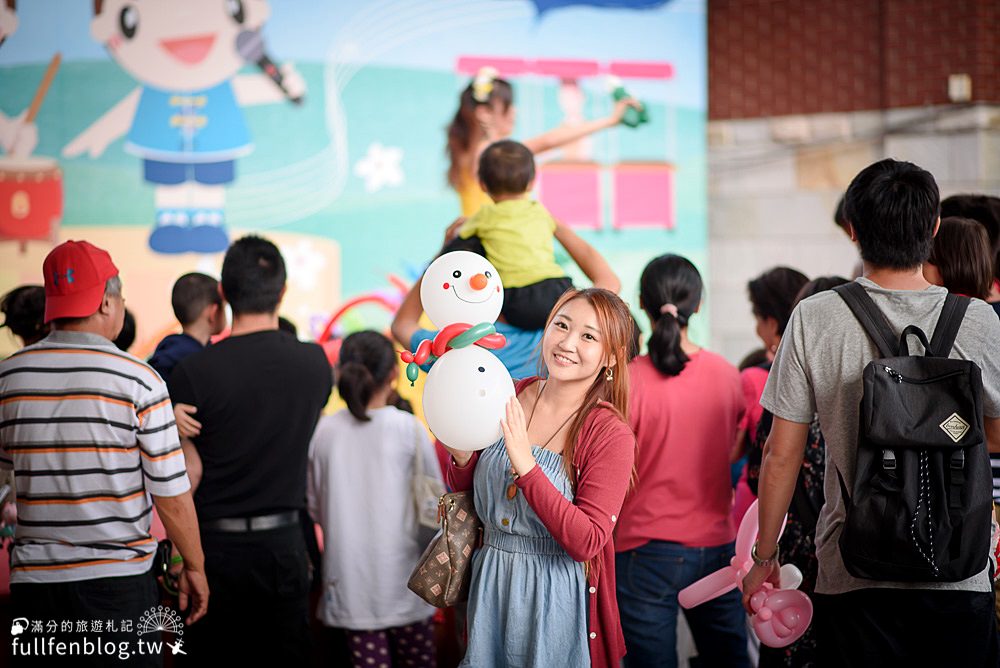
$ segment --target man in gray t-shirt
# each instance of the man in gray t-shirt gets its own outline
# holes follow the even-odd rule
[[[817,413],[826,444],[825,503],[817,524],[816,543],[819,571],[814,600],[817,655],[835,666],[895,665],[908,659],[922,665],[997,665],[998,648],[988,554],[982,554],[983,571],[965,581],[950,583],[905,583],[859,579],[847,573],[838,545],[846,514],[839,479],[851,490],[855,478],[862,371],[870,360],[881,356],[841,296],[829,290],[801,302],[791,317],[760,403],[775,416],[760,477],[760,531],[754,554],[755,566],[744,581],[744,604],[765,580],[776,581],[778,530],[791,498],[810,422]],[[847,191],[846,205],[852,238],[858,241],[864,263],[864,276],[858,280],[898,334],[908,325],[917,325],[931,338],[947,291],[926,282],[920,269],[928,254],[938,222],[938,192],[932,176],[914,165],[885,159],[861,171]],[[1000,448],[1000,321],[989,305],[973,299],[951,352],[951,357],[974,361],[982,368],[984,421],[991,451]],[[920,344],[911,338],[912,353]]]

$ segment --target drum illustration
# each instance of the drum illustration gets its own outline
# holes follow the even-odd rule
[[[32,240],[55,240],[57,228],[63,209],[63,196],[62,173],[55,159],[43,157],[28,157],[22,158],[6,156],[0,158],[0,240],[15,240],[23,243]]]

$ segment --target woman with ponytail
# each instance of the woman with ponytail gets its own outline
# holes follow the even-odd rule
[[[322,527],[326,548],[323,559],[323,592],[317,614],[324,625],[345,629],[354,667],[368,668],[373,665],[429,667],[436,665],[431,618],[435,610],[407,589],[407,581],[425,546],[419,543],[415,503],[411,490],[418,456],[424,474],[441,477],[438,462],[426,431],[395,392],[399,372],[398,359],[391,341],[375,331],[363,331],[348,336],[341,346],[337,370],[339,394],[348,407],[320,420],[311,443],[307,493],[310,513]]]
[[[481,452],[452,451],[448,477],[455,490],[474,489],[476,509],[484,525],[483,547],[474,556],[468,611],[468,651],[461,665],[479,668],[573,666],[618,667],[625,650],[615,599],[615,577],[612,533],[633,474],[635,439],[627,424],[629,386],[627,356],[633,326],[628,308],[613,292],[594,288],[566,291],[550,313],[541,342],[542,376],[519,381],[501,425],[504,438]]]
[[[640,304],[652,326],[647,355],[638,356],[629,364],[631,408],[628,419],[636,436],[638,485],[625,501],[615,535],[618,604],[628,652],[624,666],[676,666],[677,592],[704,576],[727,565],[734,554],[735,529],[730,521],[732,491],[729,469],[730,450],[744,409],[738,371],[720,356],[696,346],[688,337],[688,322],[700,307],[703,279],[691,261],[676,255],[664,255],[648,263],[640,280]],[[738,592],[731,592],[685,612],[702,664],[713,666],[749,666],[743,609]]]
[[[512,84],[501,78],[495,68],[483,67],[460,95],[458,108],[447,130],[447,152],[449,159],[448,182],[461,198],[462,215],[467,217],[476,213],[482,205],[492,201],[482,189],[476,173],[480,154],[490,143],[510,138],[513,133],[516,114]],[[612,113],[606,117],[581,123],[577,125],[559,127],[522,142],[535,155],[566,145],[599,131],[616,126],[621,120],[629,106],[639,108],[639,103],[630,97],[615,103]]]

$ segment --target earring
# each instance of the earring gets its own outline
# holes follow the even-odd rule
[[[608,382],[612,382],[613,380],[613,368],[611,367],[607,367],[605,376],[605,380]]]

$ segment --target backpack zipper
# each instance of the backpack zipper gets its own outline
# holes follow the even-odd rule
[[[908,378],[904,376],[897,371],[888,366],[883,366],[884,371],[890,375],[894,379],[896,383],[900,383],[905,382],[909,384],[925,384],[934,382],[955,376],[964,374],[966,372],[960,370],[947,373],[943,375],[921,380]]]

